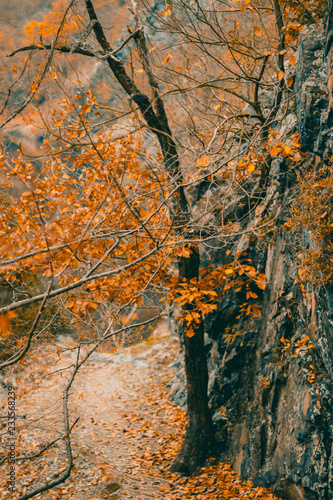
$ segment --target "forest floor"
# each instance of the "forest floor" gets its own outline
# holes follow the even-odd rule
[[[168,472],[168,468],[176,455],[182,441],[186,423],[186,414],[168,399],[168,391],[165,386],[174,375],[174,368],[170,366],[178,351],[178,343],[170,339],[168,332],[162,325],[156,333],[146,341],[112,352],[101,351],[94,354],[78,373],[70,397],[71,422],[80,417],[71,434],[74,464],[70,478],[53,490],[37,495],[38,499],[113,500],[162,498],[168,500],[271,499],[277,498],[262,488],[253,488],[251,482],[245,483],[239,480],[228,464],[218,464],[213,460],[194,477],[189,478]],[[0,485],[0,499],[14,499],[53,479],[66,468],[65,440],[61,439],[43,453],[39,454],[42,447],[62,434],[62,406],[61,383],[66,381],[66,368],[74,362],[76,354],[72,349],[74,344],[70,337],[63,337],[50,352],[44,352],[37,358],[21,368],[21,372],[12,375],[16,389],[17,415],[26,415],[24,419],[17,419],[16,457],[38,455],[33,459],[18,460],[16,464],[16,493],[9,494],[4,480]],[[5,478],[9,464],[3,463],[0,474]],[[4,445],[6,426],[2,421],[1,439]],[[5,414],[5,390],[1,389],[0,394]],[[54,370],[54,361],[59,372]]]

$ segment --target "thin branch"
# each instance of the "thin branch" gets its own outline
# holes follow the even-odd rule
[[[66,18],[69,11],[75,2],[77,0],[71,0],[71,1],[64,13],[62,20],[56,34],[55,39],[51,47],[49,56],[47,62],[41,75],[37,80],[34,85],[34,89],[30,91],[21,105],[7,118],[6,118],[2,124],[0,124],[0,130],[8,123],[21,113],[29,104],[32,100],[36,92],[39,88],[47,73],[50,67],[54,55],[56,42],[58,41],[60,35],[62,30],[65,23]]]
[[[263,59],[262,65],[260,71],[258,78],[258,80],[255,84],[254,94],[254,98],[253,103],[256,106],[253,106],[256,112],[263,118],[262,110],[259,101],[259,91],[261,80],[264,74],[267,62],[269,58],[269,55],[265,55]]]
[[[102,52],[94,52],[92,48],[85,44],[85,46],[72,46],[68,45],[54,46],[54,51],[58,52],[67,53],[74,53],[81,54],[86,56],[93,57],[102,58],[103,54]],[[12,57],[18,53],[22,52],[39,50],[37,51],[46,51],[52,49],[52,44],[48,44],[44,43],[43,44],[39,43],[40,44],[32,44],[18,48],[5,57]]]
[[[47,491],[62,483],[70,476],[71,470],[73,466],[73,459],[71,447],[70,434],[72,427],[69,423],[68,406],[68,392],[73,383],[76,374],[79,368],[82,364],[82,362],[79,362],[79,358],[80,350],[78,350],[77,360],[76,365],[68,382],[63,392],[63,410],[64,420],[65,434],[64,432],[66,446],[66,450],[68,463],[65,472],[56,479],[47,483],[40,487],[24,495],[20,496],[17,500],[27,500],[45,491]]]
[[[138,6],[136,1],[132,0],[132,10],[137,27],[136,32],[137,32],[134,36],[140,60],[145,72],[146,72],[150,86],[152,90],[154,98],[154,102],[156,107],[156,113],[158,117],[164,124],[168,124],[164,103],[160,95],[158,82],[153,73],[151,67],[148,55],[148,50],[146,44],[143,28],[140,23],[138,12]],[[171,137],[171,132],[169,128],[168,133]]]
[[[65,293],[80,287],[88,282],[96,280],[101,278],[119,274],[121,272],[139,264],[154,254],[158,250],[162,247],[157,246],[145,254],[133,261],[128,263],[121,267],[114,269],[102,272],[98,274],[90,275],[90,271],[80,279],[73,283],[69,285],[53,290],[48,293],[40,294],[28,299],[13,303],[0,309],[0,314],[4,314],[11,310],[13,310],[26,305],[43,300],[47,298],[51,298]],[[4,366],[0,365],[0,369]]]
[[[31,460],[40,456],[57,442],[65,438],[66,438],[66,434],[63,434],[50,442],[33,455],[25,456],[20,456],[15,458],[16,461],[25,460]],[[71,432],[78,421],[79,421],[80,417],[78,417],[71,426],[69,432]],[[0,465],[5,462],[8,458],[9,457],[5,457],[0,464]],[[20,418],[26,418],[26,416],[25,415]],[[0,417],[1,418],[7,418],[8,420],[8,417]],[[19,419],[19,416],[14,417]]]
[[[160,144],[163,153],[166,170],[172,182],[177,184],[178,194],[174,201],[176,217],[181,220],[189,218],[187,201],[183,187],[180,185],[182,182],[182,175],[180,171],[180,164],[176,145],[173,139],[165,137],[163,133],[171,135],[168,120],[156,115],[151,102],[147,95],[141,92],[126,72],[122,63],[119,59],[109,56],[106,59],[110,68],[123,89],[138,106],[148,126],[152,128]],[[95,21],[93,29],[97,40],[104,52],[108,53],[112,52],[110,45],[106,38],[101,24],[98,19],[93,5],[91,0],[85,0],[86,8],[91,22]],[[141,31],[139,31],[137,36],[140,36]]]
[[[53,282],[51,279],[48,288],[46,292],[43,296],[42,302],[36,315],[32,326],[28,334],[28,338],[25,346],[13,356],[8,360],[4,362],[0,365],[0,370],[8,366],[10,366],[16,363],[21,359],[22,359],[29,349],[31,344],[34,332],[39,322],[41,316],[46,304],[47,299],[49,298],[50,292]],[[25,299],[26,300],[32,300],[33,298]]]
[[[109,56],[115,56],[131,39],[135,37],[142,28],[139,28],[130,33],[130,34],[120,46],[110,52],[94,51],[94,49],[85,42],[80,41],[74,45],[63,44],[63,45],[54,47],[54,51],[62,53],[79,54],[104,60]],[[8,57],[12,57],[18,53],[22,52],[39,50],[38,51],[52,50],[52,44],[42,43],[32,44],[21,47],[16,49],[10,53],[5,56]],[[93,28],[94,22],[89,24],[90,29],[89,33]]]

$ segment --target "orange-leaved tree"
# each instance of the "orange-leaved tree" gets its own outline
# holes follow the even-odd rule
[[[11,93],[4,104],[4,125],[14,121],[39,131],[44,139],[41,154],[30,160],[23,149],[12,159],[3,151],[2,174],[8,184],[3,196],[3,274],[13,288],[25,273],[37,273],[43,276],[38,293],[25,290],[26,298],[12,301],[0,311],[3,315],[38,301],[41,305],[24,344],[3,367],[21,360],[30,347],[46,302],[59,298],[75,318],[83,316],[101,324],[99,340],[103,341],[116,332],[129,328],[121,322],[129,307],[140,304],[147,291],[161,292],[182,309],[180,316],[184,332],[185,362],[187,385],[188,425],[184,442],[173,469],[193,474],[203,463],[215,445],[207,394],[208,375],[204,341],[204,315],[217,308],[217,299],[228,288],[245,284],[239,278],[243,273],[263,288],[265,279],[249,263],[231,262],[202,276],[200,254],[203,242],[232,242],[243,234],[242,221],[263,211],[272,159],[279,155],[296,162],[299,158],[296,136],[291,134],[286,143],[272,127],[289,104],[292,80],[286,73],[285,59],[291,67],[295,65],[293,37],[286,39],[288,24],[296,8],[292,1],[281,7],[280,2],[231,2],[222,7],[218,2],[208,7],[197,1],[167,5],[157,12],[148,5],[140,13],[135,1],[131,5],[134,24],[116,47],[112,47],[91,0],[73,1],[64,6],[62,16],[49,16],[37,29],[35,40],[31,40],[31,23],[27,28],[28,43],[10,54],[21,56],[27,51],[29,56],[22,66],[21,78],[29,74],[26,68],[39,63],[37,72],[30,82],[27,96],[15,107]],[[142,20],[151,22],[151,29],[167,34],[168,49],[152,47],[148,50]],[[100,69],[102,73],[94,92],[84,89],[82,81],[87,73],[92,81]],[[219,195],[208,200],[203,194],[213,185]],[[244,309],[244,314],[259,313],[249,302]],[[13,188],[22,192],[20,199],[12,192]],[[231,198],[236,195],[237,207],[232,206]],[[68,66],[61,66],[64,56]],[[251,289],[245,296],[251,298]]]
[[[78,53],[94,57],[98,54],[106,61],[123,90],[127,93],[130,108],[137,107],[150,130],[156,135],[162,153],[156,157],[159,168],[163,163],[163,173],[167,187],[151,165],[145,179],[143,172],[136,174],[134,168],[115,141],[113,146],[109,133],[99,135],[94,124],[90,125],[87,117],[94,107],[94,102],[86,102],[80,110],[76,110],[79,117],[73,121],[71,109],[60,109],[52,125],[52,132],[64,146],[59,146],[59,154],[49,150],[50,160],[39,176],[35,177],[33,165],[19,157],[15,161],[16,167],[11,174],[24,177],[20,180],[29,191],[23,194],[23,201],[17,209],[18,213],[12,214],[7,204],[6,211],[17,226],[17,231],[7,230],[27,240],[22,254],[13,258],[11,245],[9,258],[3,265],[14,265],[20,261],[20,272],[26,258],[35,258],[36,268],[42,267],[41,262],[48,263],[47,271],[43,270],[49,281],[43,293],[10,304],[2,309],[3,314],[37,300],[41,301],[41,307],[23,348],[2,366],[7,366],[17,361],[27,352],[40,315],[48,299],[83,287],[83,305],[89,300],[86,296],[92,289],[107,290],[111,298],[115,292],[124,298],[120,305],[121,309],[134,302],[133,293],[137,295],[157,277],[163,261],[168,266],[168,251],[181,241],[180,250],[177,256],[180,278],[188,282],[198,279],[200,263],[198,244],[191,233],[190,207],[185,193],[177,148],[169,126],[169,122],[159,90],[157,81],[151,70],[143,30],[136,15],[137,26],[127,38],[135,40],[141,63],[149,81],[151,97],[140,91],[131,77],[126,73],[123,62],[109,44],[91,1],[87,0],[85,4],[89,25],[81,37],[95,34],[99,49],[87,49],[87,44],[79,40],[74,47],[66,45],[60,36],[72,3],[67,8],[51,44],[41,41],[20,50],[49,50],[46,63],[33,82],[27,100],[4,121],[7,122],[16,117],[33,98],[50,67],[55,52]],[[191,324],[191,333],[185,336],[189,418],[186,458],[186,469],[192,473],[204,462],[213,442],[212,426],[207,397],[208,374],[204,346],[203,321]],[[24,221],[31,227],[31,217],[34,221],[34,240],[39,242],[38,248],[24,229]],[[182,306],[184,311],[192,312],[195,306],[189,290],[188,300]],[[147,188],[153,202],[152,209],[140,191]],[[89,143],[89,151],[81,151],[80,135]],[[169,222],[158,220],[167,210]],[[114,213],[108,214],[104,207],[110,204]],[[52,199],[58,192],[63,204]],[[146,271],[150,274],[148,281],[142,279]],[[118,194],[118,199],[112,200],[114,189]],[[92,186],[86,175],[91,176],[95,182]],[[85,209],[84,204],[91,200],[93,204]],[[74,220],[75,230],[69,224],[69,219]],[[158,200],[158,192],[163,193],[163,200]],[[81,299],[69,299],[69,304],[76,302]],[[141,162],[151,164],[146,156]],[[95,297],[88,306],[94,308]],[[75,96],[72,96],[72,107],[75,107]],[[132,178],[139,191],[134,191]],[[102,190],[104,177],[107,186]],[[55,161],[58,156],[66,160]],[[135,278],[136,268],[138,272],[137,282]],[[62,256],[69,252],[68,259]],[[101,178],[97,173],[100,167]],[[107,283],[112,278],[113,284]]]

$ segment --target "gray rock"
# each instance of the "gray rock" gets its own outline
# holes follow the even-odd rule
[[[333,285],[313,289],[302,290],[296,279],[295,257],[305,247],[313,247],[315,243],[308,231],[288,231],[277,225],[266,238],[249,237],[250,232],[234,242],[228,257],[222,244],[217,250],[203,249],[203,262],[219,265],[229,264],[237,252],[246,250],[248,259],[258,272],[265,272],[267,283],[264,291],[253,287],[261,313],[261,317],[252,319],[240,313],[240,305],[247,300],[245,295],[232,289],[223,296],[216,312],[206,318],[206,345],[209,351],[209,403],[212,411],[218,445],[223,459],[231,461],[233,467],[244,480],[251,479],[258,486],[270,486],[279,497],[288,500],[328,500],[333,498]],[[324,53],[325,36],[323,25],[305,27],[300,36],[294,89],[296,124],[304,149],[325,158],[333,154],[333,118],[331,123],[329,113],[329,94],[327,86],[327,59]],[[295,189],[296,178],[289,170],[285,159],[277,157],[272,163],[269,186],[264,195],[265,216],[274,217],[281,206],[280,221],[291,216],[282,206],[285,198],[275,196],[276,191],[285,197]],[[170,382],[170,397],[179,404],[185,401],[183,365],[176,361],[177,376]],[[290,113],[279,126],[283,134],[287,133],[295,126],[295,117]],[[240,215],[244,229],[254,223],[243,211]],[[308,162],[301,165],[303,175],[314,161],[314,155],[309,155]],[[227,342],[225,333],[237,332],[233,341]],[[307,337],[304,345],[296,354],[297,342]],[[231,210],[235,211],[239,200],[234,200]],[[287,339],[292,347],[288,348],[281,338]]]
[[[296,69],[296,76],[294,88],[295,109],[297,120],[297,127],[303,146],[309,151],[313,152],[326,159],[333,154],[333,124],[329,118],[328,114],[329,104],[329,94],[327,86],[327,58],[324,53],[325,41],[325,34],[323,25],[310,25],[301,32],[299,39],[298,54]]]
[[[178,405],[183,409],[186,409],[187,402],[185,386],[185,374],[184,363],[179,359],[177,363],[177,360],[171,364],[174,367],[178,367],[176,374],[169,382],[166,386],[169,390],[169,399]]]

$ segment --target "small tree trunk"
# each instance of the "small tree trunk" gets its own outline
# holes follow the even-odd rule
[[[186,379],[187,400],[188,414],[188,423],[184,440],[181,448],[176,459],[172,465],[170,470],[174,472],[180,472],[190,475],[195,474],[203,464],[211,451],[213,446],[213,428],[210,411],[208,405],[208,375],[207,362],[204,341],[204,324],[202,320],[198,325],[192,325],[195,333],[191,338],[184,333],[185,369]],[[182,257],[179,261],[179,276],[187,279],[198,278],[200,264],[200,260],[198,248],[191,246],[191,255],[186,258]],[[189,304],[183,308],[190,311],[193,307]]]

